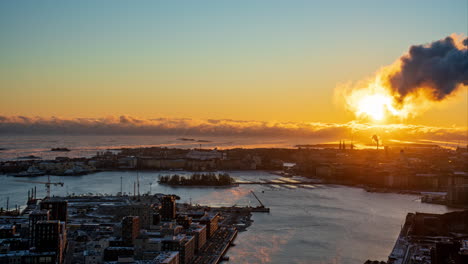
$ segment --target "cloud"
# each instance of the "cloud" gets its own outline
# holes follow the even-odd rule
[[[393,71],[387,76],[389,85],[397,97],[401,101],[409,94],[414,94],[425,89],[430,100],[439,101],[444,99],[459,87],[468,84],[468,50],[466,46],[468,39],[454,34],[426,45],[415,45],[411,46],[407,54],[401,57],[396,65],[398,69]]]
[[[438,104],[450,104],[449,98],[455,98],[463,88],[468,86],[468,38],[461,35],[453,34],[441,40],[434,41],[428,44],[410,46],[408,51],[393,63],[379,69],[371,77],[356,81],[352,81],[338,84],[335,89],[335,95],[336,103],[344,106],[360,120],[402,120],[420,115]]]
[[[100,118],[76,118],[70,119],[55,117],[46,118],[42,117],[8,116],[0,116],[0,134],[82,134],[125,135],[178,135],[211,136],[277,137],[290,138],[294,137],[326,139],[351,139],[368,141],[372,135],[377,134],[384,140],[388,139],[413,140],[423,139],[444,140],[466,140],[466,127],[437,127],[418,125],[397,124],[381,125],[369,123],[361,123],[354,121],[346,123],[297,122],[270,122],[249,120],[213,119],[206,120],[185,118],[157,118],[145,119],[124,115],[118,117],[112,116]]]

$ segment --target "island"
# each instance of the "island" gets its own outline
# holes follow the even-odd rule
[[[231,177],[228,173],[217,173],[219,174],[211,173],[195,173],[189,176],[182,176],[177,174],[164,176],[159,176],[159,184],[165,184],[173,186],[235,186],[235,179]]]

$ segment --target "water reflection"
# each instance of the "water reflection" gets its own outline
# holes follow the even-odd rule
[[[255,198],[250,194],[250,190],[254,190],[265,205],[271,208],[271,213],[257,213],[253,215],[254,222],[247,232],[240,233],[235,246],[228,251],[232,263],[311,263],[315,264],[352,263],[362,263],[368,259],[386,260],[392,248],[407,213],[417,211],[422,212],[443,213],[449,211],[445,206],[424,204],[417,201],[418,196],[382,193],[369,193],[361,189],[341,186],[314,185],[315,188],[304,188],[290,189],[279,186],[275,188],[265,185],[243,185],[233,188],[174,188],[167,186],[162,186],[157,183],[158,175],[172,174],[170,172],[139,172],[141,193],[148,192],[151,184],[152,193],[173,193],[181,196],[181,202],[189,202],[212,205],[257,205]],[[51,177],[51,181],[62,181],[66,184],[64,188],[52,187],[52,193],[56,195],[91,193],[116,193],[120,191],[120,176],[122,180],[124,192],[133,192],[133,183],[136,179],[136,172],[103,172],[90,175],[75,177]],[[10,197],[10,206],[25,203],[28,189],[35,186],[31,184],[15,182],[17,178],[0,175],[0,206],[5,206],[6,197]],[[231,176],[248,180],[255,180],[280,177],[266,172],[247,171],[245,172],[230,172]],[[44,186],[37,185],[38,196],[43,197],[45,193]],[[38,177],[33,180],[42,181],[47,177]],[[188,174],[190,172],[177,172]]]

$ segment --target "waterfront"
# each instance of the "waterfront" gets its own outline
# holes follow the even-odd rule
[[[214,206],[245,205],[250,204],[255,207],[258,203],[249,191],[253,189],[265,205],[271,208],[271,214],[258,213],[253,215],[254,224],[245,232],[241,232],[236,240],[236,246],[227,251],[232,263],[361,263],[368,259],[376,259],[385,260],[390,253],[405,217],[408,212],[420,212],[443,213],[448,211],[445,206],[419,203],[418,196],[384,193],[369,193],[359,188],[315,184],[313,188],[291,188],[283,187],[275,188],[265,185],[243,185],[232,188],[174,188],[157,184],[158,175],[166,175],[174,172],[139,172],[141,193],[152,191],[152,193],[171,193],[179,195],[182,202],[200,203]],[[102,172],[84,176],[68,177],[51,177],[51,181],[64,181],[65,187],[52,187],[52,194],[59,195],[93,193],[116,193],[120,191],[120,176],[122,179],[124,192],[133,192],[133,185],[137,172]],[[16,182],[17,178],[1,175],[0,179],[4,184],[0,185],[0,206],[5,207],[6,197],[10,197],[10,206],[25,203],[28,189],[36,185],[32,184]],[[256,180],[281,177],[266,172],[258,171],[237,171],[229,172],[232,177],[244,180]],[[44,185],[37,185],[38,198],[45,195]],[[46,176],[30,178],[35,181],[46,181]],[[176,172],[180,174],[191,174],[188,172]]]

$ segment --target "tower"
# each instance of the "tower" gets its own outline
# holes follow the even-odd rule
[[[50,220],[59,220],[62,222],[66,223],[67,219],[67,213],[68,215],[67,208],[67,201],[60,199],[50,198],[41,202],[40,207],[41,209],[45,209],[50,211],[50,215],[49,216]]]
[[[162,200],[161,216],[163,221],[168,221],[172,220],[176,218],[176,204],[175,197],[172,195],[165,195]]]
[[[140,226],[140,220],[138,216],[127,216],[123,218],[122,223],[122,239],[125,245],[127,246],[131,246],[133,245],[136,238],[139,234]]]
[[[40,221],[45,221],[49,220],[49,211],[47,210],[35,210],[30,213],[29,218],[29,232],[30,246],[34,246],[36,243],[36,224]]]

